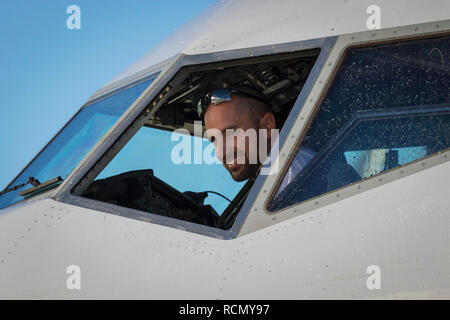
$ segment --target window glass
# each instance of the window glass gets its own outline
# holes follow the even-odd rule
[[[222,164],[216,163],[205,165],[201,163],[195,164],[194,153],[189,153],[189,164],[178,163],[172,159],[172,150],[181,143],[189,144],[192,149],[200,144],[204,152],[208,147],[212,149],[211,158],[215,158],[215,152],[209,140],[192,136],[147,127],[142,127],[137,133],[101,173],[96,180],[103,179],[129,171],[149,169],[153,170],[153,175],[160,179],[180,192],[190,191],[195,192],[213,191],[220,193],[229,199],[233,199],[246,182],[235,182]],[[214,193],[210,193],[204,200],[205,205],[211,205],[219,216],[228,207],[229,201]]]
[[[98,101],[92,103],[85,106],[45,148],[15,180],[10,185],[10,187],[25,183],[30,176],[40,181],[41,183],[60,176],[65,179],[91,149],[112,126],[116,121],[140,95],[157,76],[153,77]],[[25,198],[18,195],[20,191],[32,187],[29,185],[4,194],[0,196],[0,209],[12,204]]]
[[[411,41],[350,49],[344,59],[339,71],[315,116],[281,184],[269,206],[269,210],[275,211],[325,193],[448,148],[450,144],[450,36],[437,38]]]

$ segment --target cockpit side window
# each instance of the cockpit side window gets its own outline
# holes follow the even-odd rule
[[[446,149],[450,147],[450,36],[440,37],[369,46],[349,49],[329,89],[316,112],[282,181],[269,202],[268,209],[274,211],[299,203],[353,183],[376,175]]]
[[[251,59],[196,65],[182,68],[166,86],[170,91],[164,103],[154,112],[148,115],[128,142],[118,153],[104,162],[94,181],[89,183],[86,188],[76,187],[73,194],[87,198],[131,209],[139,210],[139,215],[144,216],[154,214],[225,230],[230,229],[254,181],[253,179],[236,180],[218,159],[214,143],[206,131],[205,122],[198,108],[200,99],[208,93],[217,89],[232,88],[234,94],[250,99],[250,87],[260,94],[273,114],[277,128],[281,128],[305,83],[321,49],[309,49],[302,51],[273,55]],[[243,106],[237,111],[240,117],[250,111]],[[133,210],[129,216],[137,215]]]
[[[157,75],[155,74],[126,87],[89,103],[82,108],[48,144],[30,163],[6,189],[11,188],[11,192],[6,192],[0,196],[0,209],[25,199],[20,193],[31,186],[26,182],[31,178],[42,183],[61,176],[62,180],[66,179],[73,170],[92,148],[114,124],[120,117],[132,104],[153,81]],[[22,186],[19,188],[14,188],[14,186]]]

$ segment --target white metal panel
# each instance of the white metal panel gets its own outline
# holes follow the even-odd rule
[[[46,199],[1,211],[0,220],[0,298],[201,298],[216,299],[255,298],[291,299],[298,298],[364,298],[386,296],[392,298],[450,298],[450,216],[447,211],[450,206],[450,162],[439,165],[255,232],[234,240],[220,240],[162,226],[76,207]],[[66,268],[70,265],[81,266],[81,290],[67,290],[66,285]],[[368,265],[378,265],[381,269],[381,290],[371,290],[366,287]]]
[[[110,81],[109,84],[130,76],[179,53],[192,54],[206,53],[290,42],[363,31],[367,31],[367,9],[370,5],[377,4],[381,10],[381,28],[387,28],[434,21],[450,19],[450,1],[446,0],[379,0],[375,2],[371,0],[226,0],[220,0],[195,17],[153,48],[141,58]]]

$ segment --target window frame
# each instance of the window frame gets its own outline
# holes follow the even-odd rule
[[[268,207],[284,177],[306,132],[314,118],[315,114],[320,107],[349,49],[369,46],[430,38],[438,36],[445,36],[450,34],[450,20],[432,22],[379,30],[373,30],[342,35],[338,37],[335,45],[319,75],[318,80],[314,85],[307,98],[303,107],[296,116],[295,122],[289,133],[290,138],[284,141],[280,150],[278,159],[280,167],[278,174],[267,178],[251,209],[254,213],[246,221],[239,235],[240,236],[314,210],[362,192],[379,186],[383,184],[446,162],[450,157],[450,148],[440,152],[398,167],[364,180],[359,181],[318,196],[276,211],[269,211]]]
[[[243,204],[236,216],[236,220],[230,229],[224,230],[160,215],[145,212],[75,195],[71,192],[79,186],[84,187],[94,180],[104,163],[109,163],[114,156],[119,152],[142,126],[146,118],[158,109],[166,101],[166,94],[171,90],[167,85],[183,67],[239,60],[257,59],[264,56],[279,54],[287,54],[305,50],[321,49],[312,69],[280,133],[279,140],[282,144],[287,138],[286,131],[290,130],[294,119],[292,115],[298,113],[318,76],[336,41],[337,37],[333,36],[324,38],[257,47],[194,55],[188,55],[180,54],[163,69],[158,76],[110,130],[77,167],[51,198],[57,201],[99,211],[131,218],[221,239],[233,239],[237,237],[261,188],[266,180],[266,176],[258,176]]]
[[[85,103],[79,108],[76,112],[57,132],[22,169],[6,186],[3,190],[6,190],[14,185],[17,179],[37,160],[57,138],[73,122],[85,108],[95,103],[112,96],[131,87],[135,86],[152,78],[156,79],[160,72],[160,70],[152,70],[154,71],[138,79],[132,78],[126,85],[120,86],[114,85],[108,86],[108,89],[101,92],[97,92]],[[25,196],[20,201],[13,202],[2,208],[0,210],[6,209],[16,204],[29,202],[31,200]],[[50,190],[57,188],[65,182],[62,179],[61,181],[50,185]],[[109,129],[97,142],[92,148],[93,149],[108,135]],[[83,162],[91,151],[89,151],[85,157],[78,162],[78,166]],[[119,121],[121,117],[119,117],[110,129],[114,127]],[[67,181],[76,168],[74,168],[66,179]],[[42,193],[49,192],[44,189],[37,193]],[[152,85],[153,81],[152,81],[144,91]]]

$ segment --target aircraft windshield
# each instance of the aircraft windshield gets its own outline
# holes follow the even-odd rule
[[[8,187],[11,187],[25,183],[29,177],[33,177],[42,182],[61,176],[64,180],[91,149],[148,86],[156,77],[156,74],[154,76],[131,87],[122,90],[101,100],[92,103],[85,106],[42,151]],[[30,187],[30,184],[26,186],[4,194],[0,196],[0,209],[24,199],[24,197],[19,196],[19,192]]]

